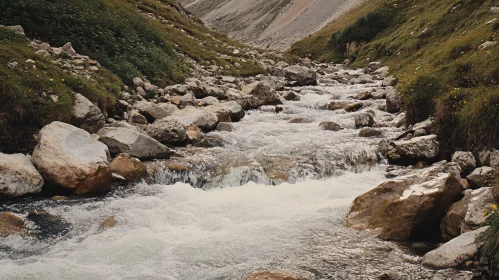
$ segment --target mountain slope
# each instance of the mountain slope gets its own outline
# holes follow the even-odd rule
[[[236,42],[204,26],[201,21],[181,7],[175,0],[72,0],[16,0],[0,2],[0,25],[22,25],[26,37],[0,27],[0,152],[25,152],[31,150],[34,143],[33,135],[43,126],[55,120],[67,122],[71,119],[74,93],[80,93],[99,106],[105,115],[113,116],[114,107],[122,92],[137,98],[135,88],[123,86],[133,86],[133,77],[142,77],[162,88],[167,85],[180,83],[193,72],[204,67],[217,67],[218,74],[240,76],[253,75],[266,72],[258,62],[250,47]],[[54,54],[50,46],[62,46],[70,41],[78,55]],[[79,75],[73,70],[86,67],[95,69]],[[93,61],[98,67],[87,65],[87,61]],[[47,49],[46,53],[35,53],[40,49]],[[233,56],[235,50],[241,53]]]
[[[353,62],[353,66],[365,65],[370,61],[380,60],[391,69],[391,73],[399,79],[398,87],[404,95],[408,121],[412,123],[423,120],[430,115],[436,116],[444,149],[450,151],[460,148],[475,149],[485,145],[498,147],[499,131],[496,126],[499,121],[499,46],[496,42],[499,34],[499,13],[494,13],[499,2],[495,0],[463,1],[446,0],[394,1],[371,0],[348,13],[341,19],[332,23],[326,28],[292,46],[291,53],[324,61],[343,61],[346,57]]]
[[[255,0],[251,1],[239,0],[181,0],[182,4],[189,10],[198,16],[210,26],[236,39],[266,47],[284,50],[294,42],[321,28],[331,20],[337,17],[364,0],[283,0]]]
[[[126,83],[131,83],[131,79],[136,76],[145,76],[159,85],[165,85],[182,81],[188,71],[186,61],[176,53],[184,54],[197,62],[214,61],[221,66],[230,65],[221,55],[231,54],[233,50],[227,46],[244,47],[205,27],[173,0],[146,0],[142,1],[132,0],[78,0],[72,1],[54,0],[17,0],[15,1],[3,1],[0,5],[0,24],[23,26],[28,37],[40,39],[55,45],[61,45],[70,41],[78,52],[90,56],[118,75]],[[247,72],[262,72],[252,63],[240,61],[241,70],[233,68],[228,73],[237,75]]]

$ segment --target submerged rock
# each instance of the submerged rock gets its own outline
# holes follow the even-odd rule
[[[373,128],[362,128],[359,133],[359,137],[380,137],[384,134],[382,132]]]
[[[319,124],[319,126],[322,130],[335,131],[335,132],[345,129],[342,127],[338,124],[334,122],[330,121],[324,121]]]
[[[271,271],[266,271],[262,272],[256,272],[251,274],[243,280],[299,280],[301,279],[297,277],[287,273]]]
[[[68,189],[79,195],[96,192],[101,192],[109,189],[111,185],[111,171],[108,165],[108,160],[109,152],[107,146],[98,141],[94,140],[88,132],[65,123],[57,122],[53,122],[43,128],[40,132],[40,137],[39,142],[33,153],[32,162],[46,182]]]
[[[123,177],[126,181],[131,182],[135,182],[147,177],[147,170],[145,165],[139,160],[128,155],[130,154],[122,153],[111,162],[110,167],[112,172],[117,174]]]
[[[355,127],[357,128],[368,127],[372,127],[374,124],[374,119],[371,114],[365,113],[360,113],[356,115],[355,116]]]
[[[42,177],[32,164],[29,157],[22,154],[12,154],[12,155],[0,153],[0,197],[13,197],[20,196],[31,193],[36,193],[40,192],[44,182]]]
[[[465,233],[455,238],[436,249],[426,254],[422,260],[422,264],[428,266],[439,269],[450,268],[455,268],[469,260],[472,260],[474,256],[478,253],[479,246],[476,242],[477,236],[485,231],[489,227],[484,227],[474,231]]]
[[[439,224],[447,208],[460,197],[463,187],[457,178],[451,174],[441,173],[435,168],[428,169],[385,181],[372,190],[356,198],[353,203],[347,218],[347,226],[360,230],[371,230],[378,236],[384,239],[395,240],[408,240],[413,236],[419,234]]]
[[[100,130],[98,133],[101,142],[107,145],[112,154],[126,153],[143,160],[144,159],[167,158],[174,153],[168,148],[156,140],[144,134],[125,128],[117,128],[107,127]]]
[[[21,234],[25,229],[25,223],[24,219],[10,212],[1,212],[0,215],[0,237],[5,237],[10,235],[14,235]]]

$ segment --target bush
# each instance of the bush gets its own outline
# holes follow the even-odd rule
[[[409,124],[413,124],[427,119],[430,115],[434,113],[435,98],[438,97],[442,89],[440,82],[436,77],[430,76],[419,76],[416,80],[409,85],[402,93],[404,101],[406,113],[406,119]]]
[[[365,16],[360,18],[354,23],[344,29],[333,34],[331,44],[339,49],[343,53],[347,52],[348,45],[354,42],[360,43],[364,42],[368,42],[375,38],[380,33],[390,26],[393,22],[400,10],[398,6],[398,1],[389,1],[374,11],[369,13]]]

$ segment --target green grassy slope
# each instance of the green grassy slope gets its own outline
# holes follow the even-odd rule
[[[497,41],[499,36],[499,20],[488,23],[499,15],[490,13],[490,7],[499,6],[498,0],[404,0],[370,0],[345,15],[342,20],[332,23],[323,30],[295,44],[289,51],[294,54],[311,57],[323,61],[342,61],[346,58],[353,60],[353,66],[364,66],[370,61],[378,60],[390,67],[392,73],[399,78],[399,89],[403,94],[409,123],[420,121],[431,115],[437,116],[440,138],[443,142],[444,152],[450,152],[458,148],[474,149],[484,145],[499,147],[499,86],[499,43],[484,50],[477,50],[485,41]]]
[[[232,55],[234,48],[242,49],[247,47],[207,28],[196,18],[186,11],[173,0],[15,0],[0,2],[0,25],[22,25],[28,38],[41,40],[59,48],[69,41],[78,53],[98,61],[103,67],[92,76],[93,80],[80,79],[69,75],[49,61],[35,55],[34,50],[28,47],[28,40],[0,27],[0,152],[30,152],[34,143],[33,136],[42,126],[55,120],[70,121],[74,91],[81,93],[99,106],[105,112],[113,109],[123,83],[131,85],[133,77],[142,76],[159,86],[183,82],[190,71],[188,59],[202,63],[215,61],[218,66],[225,66],[222,74],[240,76],[263,73],[264,69],[244,54],[230,61],[223,58],[224,55]],[[32,70],[26,59],[35,59],[37,68]],[[15,60],[20,65],[12,69],[7,65]],[[59,101],[53,102],[49,95],[58,95]],[[235,61],[240,63],[240,69],[234,66]]]
[[[71,1],[61,0],[16,0],[0,2],[0,25],[22,25],[28,37],[44,40],[55,46],[61,46],[67,42],[71,42],[78,53],[88,55],[116,74],[126,83],[131,83],[132,77],[145,76],[158,85],[162,86],[183,81],[188,71],[185,60],[177,54],[176,50],[199,62],[215,60],[218,65],[225,66],[228,62],[220,58],[218,54],[229,54],[233,51],[222,44],[242,46],[206,28],[172,0],[75,0]],[[232,69],[229,74],[246,74],[264,71],[250,62],[241,62],[242,70]]]
[[[33,141],[32,133],[42,126],[55,120],[69,121],[71,117],[73,98],[73,92],[78,92],[97,104],[105,112],[115,104],[116,97],[119,93],[121,84],[120,79],[105,69],[101,69],[93,74],[94,82],[86,79],[82,79],[69,75],[49,61],[35,54],[33,49],[28,47],[28,42],[26,38],[6,29],[0,28],[0,152],[7,152],[23,151],[31,146]],[[57,96],[59,100],[55,102],[50,98],[51,94]],[[33,64],[26,62],[29,58],[37,63],[34,69]],[[13,62],[20,63],[15,68],[8,65]]]

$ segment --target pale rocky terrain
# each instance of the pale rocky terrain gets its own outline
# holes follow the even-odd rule
[[[241,0],[180,0],[181,4],[190,11],[199,17],[209,26],[219,31],[226,33],[232,38],[264,47],[281,50],[287,49],[293,43],[324,27],[328,23],[353,7],[363,2],[363,0],[256,0],[249,1]]]

